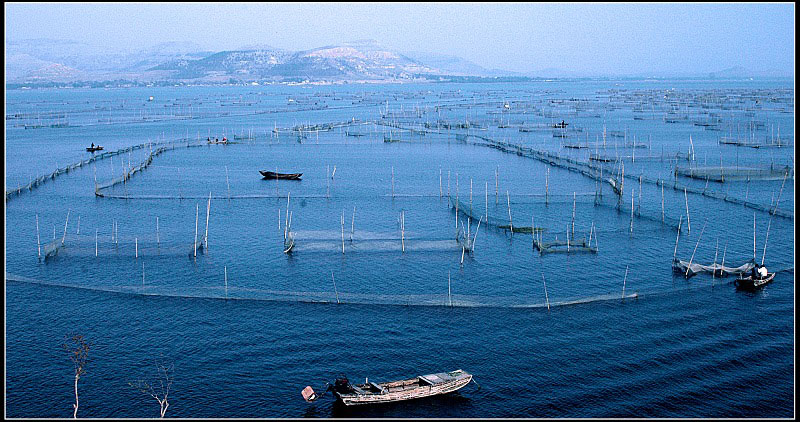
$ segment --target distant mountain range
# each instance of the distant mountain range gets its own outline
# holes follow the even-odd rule
[[[552,69],[523,73],[484,68],[460,57],[420,52],[400,52],[381,46],[375,40],[363,40],[321,47],[304,51],[289,51],[261,44],[242,47],[236,50],[216,52],[205,50],[193,43],[163,43],[149,48],[131,52],[107,52],[79,42],[60,40],[37,39],[6,42],[5,67],[7,84],[26,84],[122,81],[133,83],[185,83],[202,84],[225,83],[324,82],[396,82],[427,80],[474,80],[470,78],[511,78],[515,80],[534,78],[578,78],[580,74],[564,70]],[[741,68],[733,68],[696,77],[781,77],[780,72],[750,72]]]

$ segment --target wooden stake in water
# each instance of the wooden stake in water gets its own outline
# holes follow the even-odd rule
[[[448,200],[450,197],[450,170],[448,170],[448,177],[447,188],[447,192]]]
[[[354,231],[354,219],[356,208],[354,205],[352,220],[351,221],[351,227],[350,240],[352,243]]]
[[[662,182],[661,187],[661,198],[662,218],[662,225],[665,221],[664,200],[664,187]]]
[[[41,258],[41,244],[39,231],[38,214],[36,214],[36,223],[37,243],[37,256],[40,260]]]
[[[451,290],[451,275],[449,270],[448,273],[448,302],[450,307],[452,307]]]
[[[496,205],[498,204],[499,198],[498,194],[499,188],[499,166],[497,166],[496,169],[495,177],[496,181]]]
[[[630,233],[634,232],[633,231],[633,223],[634,203],[634,193],[632,188],[631,193],[631,208],[630,227]]]
[[[139,238],[135,237],[135,258],[139,259],[138,258],[138,239]]]
[[[332,270],[331,275],[332,273],[332,278],[335,291],[336,295],[337,304],[340,304],[338,293],[338,289],[337,289],[333,272]]]
[[[227,268],[228,267],[224,266],[224,276],[225,290],[225,294],[226,300],[228,297],[228,292],[227,273]]]
[[[707,221],[708,220],[706,220],[699,236],[695,247],[692,255],[690,259],[689,264],[687,267],[686,274],[684,275],[688,276],[688,274],[691,268],[691,263],[693,262],[693,258],[696,252],[697,246],[698,246],[706,225]]]
[[[549,299],[547,292],[546,283],[546,281],[543,273],[541,273],[543,280],[544,289],[546,298],[546,302],[548,311],[550,310]]]
[[[508,189],[507,191],[507,202],[508,206],[509,222],[510,230],[513,236],[513,224],[511,212],[510,203],[510,195]]]
[[[77,224],[77,228],[76,235],[79,234],[80,228],[80,215],[79,215]]]
[[[763,267],[764,263],[766,250],[767,246],[769,230],[770,230],[772,216],[771,218],[771,215],[768,221],[768,226],[767,231],[765,237],[765,244],[763,250],[761,264]]]
[[[207,206],[207,212],[206,225],[204,237],[204,250],[207,250],[207,245],[208,229],[209,223],[210,209],[211,193],[210,191]]]
[[[230,190],[228,174],[228,170],[227,166],[225,166],[226,176],[226,181],[228,193],[228,199],[230,199]]]
[[[546,186],[545,199],[546,205],[548,205],[549,201],[549,167],[547,167],[546,170],[546,179],[545,188]]]
[[[98,230],[96,229],[95,244],[96,244],[95,253],[96,258],[98,255]]]
[[[157,225],[156,229],[157,241],[157,246],[161,247],[160,246],[160,242],[159,227],[159,218],[158,215],[156,221]]]
[[[684,188],[685,200],[687,215],[687,234],[690,234],[690,228],[691,230],[690,221],[689,211],[688,202],[688,197],[686,188]]]
[[[625,290],[626,282],[628,271],[628,267],[626,264],[626,270],[623,282],[622,297],[623,301],[625,297]]]
[[[440,166],[439,171],[439,179],[440,195],[440,199],[442,196],[442,171]]]
[[[344,233],[344,214],[343,216],[344,211],[342,211],[341,218],[341,232],[342,250],[343,255],[345,252]]]
[[[404,252],[404,211],[401,211],[401,242],[402,252]]]
[[[392,165],[391,172],[391,188],[392,198],[394,198],[394,172],[393,167]]]
[[[680,230],[682,223],[682,216],[681,214],[679,221],[678,229],[677,231],[675,248],[673,256],[673,261],[675,261],[676,260],[676,256],[679,238],[681,230]]]
[[[571,229],[571,233],[574,240],[574,225],[576,206],[576,194],[574,191],[573,196],[573,209],[572,216]]]
[[[753,261],[757,260],[756,259],[756,220],[755,211],[754,213],[754,219],[753,242]]]
[[[199,215],[199,204],[197,204],[196,207],[196,228],[195,230],[193,254],[196,259],[197,241],[198,221]]]
[[[471,177],[470,179],[470,214],[472,214],[473,194],[472,195],[473,189],[473,181]]]
[[[487,220],[487,225],[488,223],[488,181],[486,182],[485,199],[485,217]]]
[[[63,234],[61,243],[62,247],[64,245],[67,228],[68,221],[71,210],[68,210],[68,214],[65,223],[64,234]]]
[[[712,268],[712,285],[715,278],[716,272],[716,262],[718,254],[718,237],[716,241],[715,256]]]

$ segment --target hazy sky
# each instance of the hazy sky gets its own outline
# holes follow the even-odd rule
[[[136,50],[167,41],[190,41],[210,50],[234,49],[244,45],[261,44],[292,50],[301,50],[360,39],[374,39],[384,46],[403,51],[421,51],[460,56],[484,67],[524,72],[550,68],[558,68],[582,73],[707,72],[738,66],[753,70],[779,70],[794,73],[794,4],[602,4],[468,3],[464,4],[334,3],[277,4],[151,3],[108,4],[66,3],[50,4],[6,3],[5,32],[7,40],[42,38],[73,40],[114,49]]]

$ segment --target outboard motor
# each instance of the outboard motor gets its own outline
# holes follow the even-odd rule
[[[342,376],[336,379],[334,383],[333,390],[336,392],[344,394],[352,393],[355,391],[349,381],[343,374]]]

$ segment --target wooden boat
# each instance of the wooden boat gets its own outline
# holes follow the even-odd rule
[[[363,384],[352,385],[345,377],[337,379],[333,386],[329,385],[326,391],[330,390],[344,405],[349,406],[395,402],[449,393],[459,390],[468,384],[474,377],[470,374],[460,369],[452,372],[445,372],[419,376],[411,379],[379,383],[367,381]],[[310,402],[320,397],[308,386],[303,391],[303,397]]]
[[[268,171],[259,171],[264,179],[278,179],[295,180],[299,180],[303,173],[292,173],[294,174],[279,173]]]
[[[104,149],[104,147],[99,145],[92,147],[88,147],[87,146],[86,151],[91,152],[99,151]]]
[[[760,288],[769,283],[774,279],[775,273],[768,273],[766,277],[755,277],[751,276],[740,278],[735,280],[734,283],[737,288],[741,290],[755,290]]]

